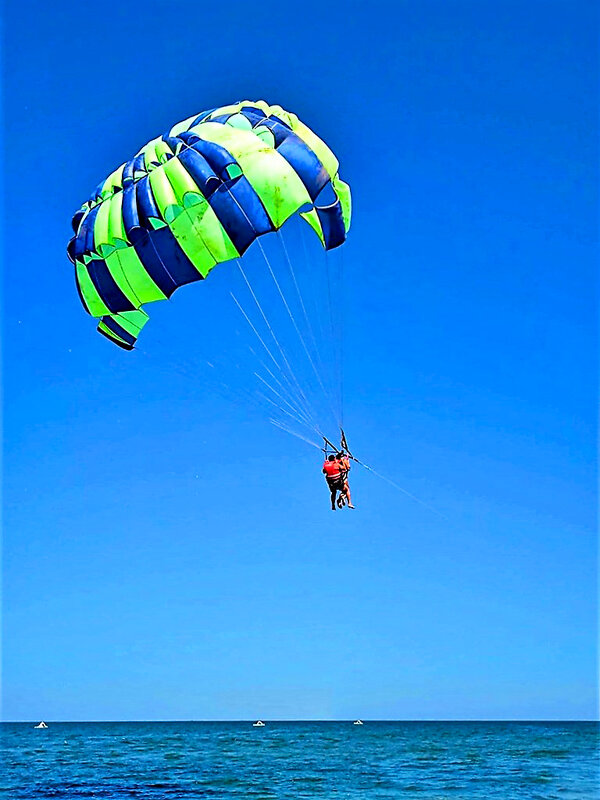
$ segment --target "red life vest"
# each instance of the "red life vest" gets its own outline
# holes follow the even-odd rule
[[[336,479],[341,478],[340,466],[337,461],[328,461],[328,460],[324,462],[323,469],[325,472],[327,478]]]

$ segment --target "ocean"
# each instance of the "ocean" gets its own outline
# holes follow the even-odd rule
[[[82,798],[164,800],[195,798],[275,800],[300,800],[306,798],[365,800],[413,798],[420,800],[492,800],[598,800],[598,725],[593,722],[366,722],[361,726],[346,722],[268,722],[260,729],[247,722],[128,722],[50,723],[46,730],[35,730],[32,723],[3,723],[0,727],[3,759],[0,796],[12,800],[35,798]]]

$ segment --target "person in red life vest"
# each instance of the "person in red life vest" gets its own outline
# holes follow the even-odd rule
[[[351,468],[349,456],[342,452],[337,457],[341,472],[342,479],[344,483],[344,489],[337,501],[339,507],[341,508],[343,504],[343,497],[345,497],[348,507],[354,509],[352,504],[349,484],[348,479],[348,474]]]
[[[344,491],[344,481],[340,464],[337,459],[336,455],[333,454],[328,456],[323,465],[322,471],[325,475],[326,479],[331,495],[331,506],[332,510],[336,510],[336,498],[338,490],[342,494]]]

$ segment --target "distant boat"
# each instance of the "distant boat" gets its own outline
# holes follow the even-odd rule
[[[253,727],[264,727],[265,725],[265,723],[263,721],[259,720],[254,723],[253,722]]]
[[[33,727],[36,729],[44,729],[48,728],[47,724],[43,721],[42,721],[37,725]]]
[[[354,724],[352,725],[362,725],[364,724],[362,720],[358,719],[352,723]]]

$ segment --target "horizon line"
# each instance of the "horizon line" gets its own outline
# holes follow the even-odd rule
[[[251,723],[259,719],[265,722],[274,723],[354,723],[354,718],[324,719],[279,719],[264,717],[259,718],[213,719],[88,719],[43,720],[53,724],[68,724],[72,723],[85,724],[96,724],[113,723],[117,724],[130,723],[156,723],[163,724],[186,723]],[[365,723],[526,723],[600,723],[600,719],[544,718],[533,719],[525,718],[489,718],[434,718],[412,719],[374,719],[356,717]],[[29,719],[25,720],[0,720],[0,724],[28,724],[40,721],[36,719]]]

